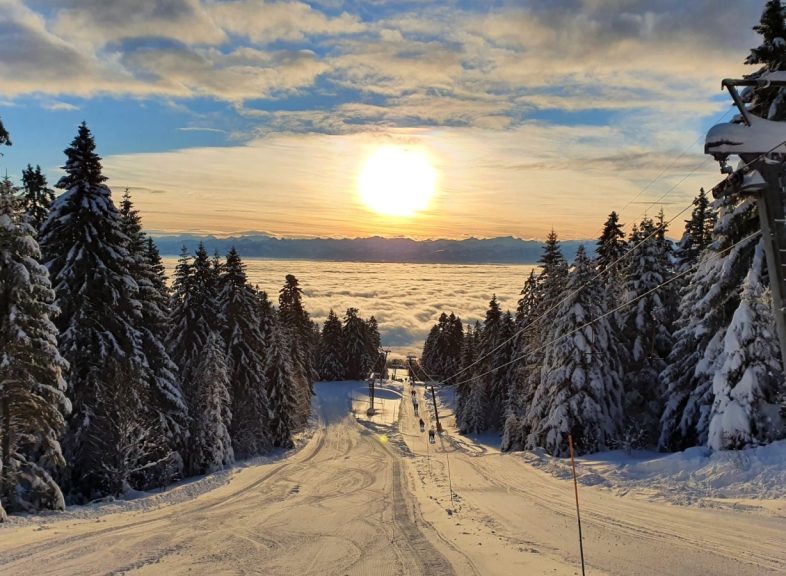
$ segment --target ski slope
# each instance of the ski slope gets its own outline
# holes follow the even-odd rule
[[[212,482],[207,491],[194,490],[192,498],[148,496],[153,503],[109,512],[87,508],[63,515],[24,518],[0,529],[0,574],[138,574],[393,575],[580,574],[572,483],[531,466],[525,461],[448,433],[431,446],[419,430],[408,387],[393,382],[377,393],[377,415],[366,417],[365,385],[356,383],[319,383],[315,403],[320,425],[306,445],[285,458],[238,468]],[[587,574],[761,575],[786,573],[786,517],[778,511],[744,511],[674,506],[620,496],[600,489],[581,487]],[[422,387],[417,388],[420,412],[429,425],[431,419]]]

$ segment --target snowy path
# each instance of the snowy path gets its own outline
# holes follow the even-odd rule
[[[376,576],[407,574],[451,575],[455,572],[439,547],[456,557],[433,533],[416,518],[417,511],[405,486],[399,452],[379,439],[380,435],[356,423],[349,410],[348,391],[358,383],[319,389],[320,415],[324,425],[301,451],[282,462],[240,469],[229,483],[190,501],[151,511],[105,515],[93,520],[53,522],[46,531],[34,526],[0,529],[0,573],[17,575],[82,574],[195,574],[372,574]]]
[[[432,506],[424,505],[424,515],[443,536],[470,556],[483,574],[575,574],[579,559],[573,485],[534,468],[515,455],[502,455],[498,450],[475,444],[465,438],[446,435],[430,447],[418,429],[412,407],[402,408],[402,431],[407,444],[417,457],[415,461],[422,493],[432,494]],[[642,575],[761,575],[786,573],[786,518],[759,512],[707,509],[659,504],[619,496],[594,488],[580,487],[585,556],[589,574]],[[450,507],[447,472],[448,463],[451,469],[453,489],[457,496],[458,513],[449,521],[445,521],[443,508]],[[418,388],[419,397],[423,397],[424,388]]]
[[[383,411],[372,423],[357,423],[351,411],[350,395],[359,414],[363,414],[362,388],[356,383],[319,384],[318,407],[322,425],[306,446],[286,459],[235,470],[229,482],[186,502],[165,503],[161,508],[95,515],[82,519],[71,517],[0,528],[0,574],[138,574],[395,575],[400,574],[457,575],[550,574],[572,576],[579,572],[572,484],[530,466],[522,459],[449,434],[430,446],[418,428],[407,386],[400,406],[396,387],[381,392]],[[587,575],[761,575],[786,573],[786,518],[777,514],[672,506],[617,496],[605,490],[581,487]],[[418,388],[421,413],[429,420],[422,388]],[[452,505],[448,485],[448,466],[456,498]]]

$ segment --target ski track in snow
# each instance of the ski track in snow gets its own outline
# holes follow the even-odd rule
[[[177,497],[154,495],[116,506],[75,508],[66,514],[31,517],[0,528],[0,574],[47,576],[65,574],[164,574],[367,575],[476,575],[539,574],[574,575],[580,573],[572,482],[534,467],[520,456],[500,454],[497,449],[452,433],[452,417],[442,419],[447,432],[431,446],[420,431],[407,387],[393,382],[380,391],[378,416],[365,416],[364,383],[319,383],[315,403],[320,423],[304,448],[279,459],[263,459],[180,491]],[[783,514],[679,506],[624,497],[598,487],[580,487],[588,575],[762,575],[786,573],[786,519]],[[416,387],[421,415],[430,427],[434,410],[422,387]]]

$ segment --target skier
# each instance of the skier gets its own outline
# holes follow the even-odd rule
[[[413,388],[411,391],[411,397],[414,399],[416,395],[416,392]]]
[[[415,415],[418,415],[418,402],[415,400],[413,403],[414,411]]]
[[[435,444],[435,431],[433,427],[432,426],[429,430],[428,434],[429,436],[429,443],[434,444]]]
[[[421,417],[419,420],[420,431],[422,432],[425,431],[425,423],[423,419]]]

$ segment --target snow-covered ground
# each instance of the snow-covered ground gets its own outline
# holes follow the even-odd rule
[[[17,519],[0,529],[0,574],[296,574],[300,575],[389,574],[580,574],[573,490],[564,462],[535,454],[499,454],[493,438],[468,439],[455,434],[447,405],[440,409],[447,432],[432,446],[417,425],[408,386],[390,382],[376,394],[377,414],[367,416],[367,388],[363,382],[319,383],[315,403],[320,425],[300,450],[278,455],[132,501],[72,509],[66,514]],[[639,454],[623,459],[613,453],[580,460],[580,492],[587,574],[655,574],[729,575],[786,573],[786,516],[775,483],[783,484],[782,447],[775,445],[727,468],[719,455],[707,456],[697,451],[671,456]],[[422,387],[416,387],[421,414],[430,426],[433,416]],[[688,506],[676,505],[670,491],[687,493]],[[737,507],[716,507],[723,496],[736,498]],[[780,480],[766,481],[767,475],[781,474]],[[756,496],[755,506],[740,501]]]

